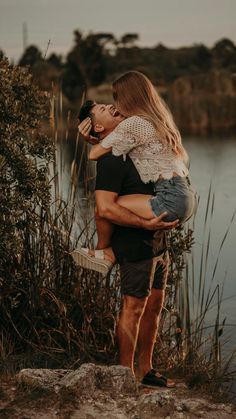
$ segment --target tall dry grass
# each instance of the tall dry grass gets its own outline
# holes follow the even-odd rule
[[[235,380],[236,371],[235,362],[236,348],[231,349],[230,353],[224,349],[228,341],[224,336],[225,328],[234,326],[226,323],[226,318],[222,313],[222,304],[224,300],[224,288],[226,276],[219,285],[216,281],[217,268],[220,262],[220,256],[235,217],[236,212],[234,212],[220,244],[214,266],[210,276],[208,268],[210,261],[210,251],[212,236],[214,205],[214,194],[210,184],[204,222],[204,235],[202,245],[200,261],[200,268],[196,269],[197,262],[192,245],[192,232],[194,228],[195,220],[193,220],[193,229],[188,230],[181,244],[182,234],[170,233],[170,247],[172,251],[172,270],[179,273],[183,259],[183,254],[179,248],[185,248],[184,264],[182,275],[170,276],[175,280],[169,282],[167,309],[163,312],[162,324],[164,333],[161,338],[162,348],[161,353],[168,354],[168,366],[186,376],[190,386],[200,386],[205,385],[208,391],[216,392],[223,388],[228,390]],[[185,247],[186,240],[190,246]],[[233,397],[233,393],[229,392],[230,397]],[[187,252],[191,247],[191,253]],[[182,257],[179,259],[179,252]]]

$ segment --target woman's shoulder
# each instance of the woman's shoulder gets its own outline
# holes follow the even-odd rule
[[[153,128],[153,125],[148,121],[142,117],[141,117],[137,115],[133,115],[135,116],[128,117],[119,124],[117,128],[126,129],[136,129],[140,127],[148,129]]]

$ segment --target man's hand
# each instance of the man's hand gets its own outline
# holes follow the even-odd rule
[[[161,215],[150,220],[145,220],[143,227],[144,229],[151,230],[165,230],[174,228],[178,226],[179,222],[179,220],[178,219],[172,222],[166,222],[163,220],[167,215],[167,213],[165,212],[161,214]]]
[[[88,117],[82,121],[79,125],[78,128],[80,133],[84,138],[86,141],[93,145],[98,143],[99,141],[99,139],[98,138],[91,135],[90,136],[90,132],[92,128],[92,123],[91,118]]]

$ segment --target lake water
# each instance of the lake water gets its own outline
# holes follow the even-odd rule
[[[224,281],[223,301],[221,309],[221,321],[226,317],[226,325],[223,335],[221,339],[224,344],[224,353],[227,354],[236,348],[236,217],[231,221],[233,215],[236,210],[236,138],[225,138],[188,138],[184,139],[184,143],[189,154],[191,162],[190,167],[191,178],[197,189],[200,199],[198,210],[196,215],[194,235],[195,239],[195,244],[193,249],[195,264],[195,277],[197,283],[199,276],[202,247],[206,241],[207,231],[210,223],[208,219],[207,228],[204,223],[210,184],[214,195],[214,208],[211,219],[209,252],[206,276],[208,284],[211,280],[214,268],[222,241],[227,230],[229,227],[229,232],[220,252],[219,259],[213,282],[213,289],[218,283],[221,287]],[[215,306],[208,314],[208,319],[209,323],[214,320],[215,310]]]

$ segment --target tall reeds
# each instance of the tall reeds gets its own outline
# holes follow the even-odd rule
[[[207,385],[207,391],[213,392],[234,381],[236,372],[235,363],[235,357],[236,349],[232,349],[228,355],[224,348],[225,343],[224,332],[228,325],[225,316],[222,317],[221,307],[224,300],[224,285],[226,277],[222,278],[222,283],[216,283],[216,274],[222,250],[235,217],[234,213],[221,241],[216,259],[211,273],[209,273],[211,238],[212,240],[212,224],[214,208],[214,195],[210,184],[204,222],[204,235],[201,247],[200,266],[196,267],[197,260],[194,251],[192,234],[194,229],[188,228],[187,232],[182,231],[170,233],[170,250],[172,250],[172,271],[167,292],[166,309],[163,313],[162,346],[160,364],[168,353],[168,361],[166,365],[186,376],[190,385],[194,386]],[[179,247],[183,250],[178,251]],[[177,273],[176,277],[173,272]]]

